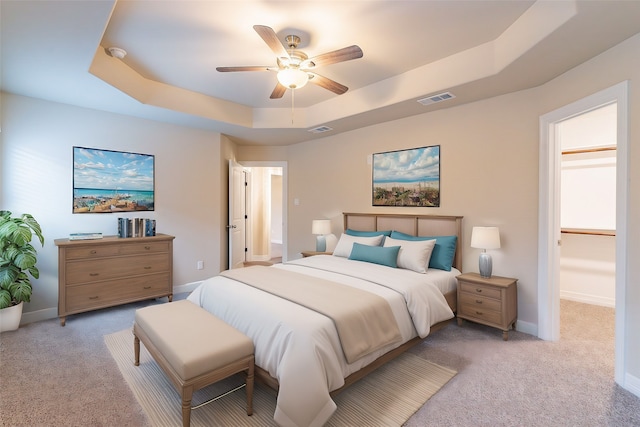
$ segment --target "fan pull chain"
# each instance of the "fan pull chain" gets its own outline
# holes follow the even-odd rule
[[[293,89],[291,90],[292,96],[292,100],[291,117],[291,123],[293,126],[294,122],[294,98],[295,90]]]

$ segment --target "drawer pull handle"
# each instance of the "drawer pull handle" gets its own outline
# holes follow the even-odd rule
[[[89,297],[90,300],[94,300],[99,299],[99,296],[92,296],[94,297]]]
[[[476,300],[477,305],[478,304],[482,304],[484,302],[481,300]]]
[[[476,315],[483,315],[483,312],[479,311],[476,311]]]
[[[91,249],[90,254],[94,255],[97,254],[97,251],[95,250],[92,250]]]
[[[479,293],[483,292],[482,291],[482,289],[476,288],[476,292]]]
[[[151,266],[145,266],[144,269],[148,270],[152,268]]]
[[[146,251],[147,250],[150,250],[152,248],[149,246],[145,246]]]
[[[99,273],[90,273],[89,275],[93,277],[99,276]]]
[[[148,289],[151,289],[151,286],[146,286],[142,288],[146,290]]]

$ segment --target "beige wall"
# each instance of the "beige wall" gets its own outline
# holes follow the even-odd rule
[[[116,214],[72,214],[72,145],[143,153],[155,155],[155,177],[156,211],[143,214],[125,214],[121,216],[153,218],[157,220],[157,232],[174,235],[174,286],[200,281],[219,272],[227,255],[220,252],[226,233],[219,225],[225,220],[226,195],[220,195],[227,164],[221,159],[220,134],[60,104],[2,93],[2,159],[0,178],[1,194],[0,207],[16,213],[30,212],[41,224],[46,241],[44,248],[39,250],[40,279],[35,281],[32,302],[25,306],[25,318],[30,321],[57,316],[57,249],[53,239],[64,238],[73,232],[101,232],[106,235],[117,233]],[[204,260],[204,270],[196,270],[197,260]]]
[[[542,115],[625,80],[631,80],[629,99],[629,163],[628,260],[640,259],[640,220],[640,192],[637,188],[640,176],[640,121],[634,119],[634,112],[640,111],[640,80],[640,34],[616,47],[540,87],[470,104],[395,121],[288,147],[285,154],[281,146],[271,152],[268,148],[238,147],[238,156],[246,160],[287,160],[289,164],[289,250],[289,257],[297,258],[300,251],[313,248],[314,241],[310,231],[312,218],[331,218],[334,233],[339,234],[342,228],[341,213],[349,211],[376,212],[415,212],[464,216],[463,254],[465,271],[477,271],[478,250],[469,248],[471,227],[475,225],[495,225],[500,227],[503,247],[493,252],[494,274],[519,278],[519,321],[531,327],[538,327],[537,280],[539,119]],[[371,167],[367,161],[371,153],[437,144],[441,145],[441,208],[375,208],[371,206]],[[640,264],[630,262],[627,287],[627,353],[628,373],[640,379],[640,335],[631,333],[640,323],[640,310],[631,310],[640,303],[640,286],[636,283],[640,273]],[[297,198],[301,203],[297,206],[292,203]]]

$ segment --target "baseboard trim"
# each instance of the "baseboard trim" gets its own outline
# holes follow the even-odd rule
[[[608,307],[615,308],[615,299],[608,297],[593,295],[570,291],[566,291],[560,290],[560,298],[577,302]]]
[[[20,324],[20,326],[40,321],[52,319],[58,317],[58,313],[57,308],[47,308],[45,309],[27,312],[23,312]]]
[[[537,325],[529,322],[525,322],[521,320],[517,320],[516,325],[516,330],[520,332],[526,333],[537,337],[538,332],[538,328]]]
[[[640,397],[640,378],[634,376],[628,373],[626,373],[624,377],[625,379],[625,383],[623,388],[624,388],[635,395],[635,396]]]
[[[183,293],[189,292],[189,293],[196,289],[202,282],[203,281],[198,281],[196,282],[192,282],[187,284],[176,286],[174,286],[173,291],[174,294]]]
[[[53,319],[58,317],[58,313],[57,308],[47,308],[45,309],[27,312],[23,312],[20,324],[20,326],[40,321],[48,320]],[[203,281],[189,283],[184,285],[174,286],[173,291],[174,294],[185,293],[189,293],[196,289]]]

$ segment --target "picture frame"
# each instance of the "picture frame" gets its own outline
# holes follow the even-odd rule
[[[105,213],[151,211],[155,211],[155,155],[73,146],[73,213]]]
[[[422,147],[377,153],[373,153],[372,164],[372,206],[440,207],[440,145]]]

